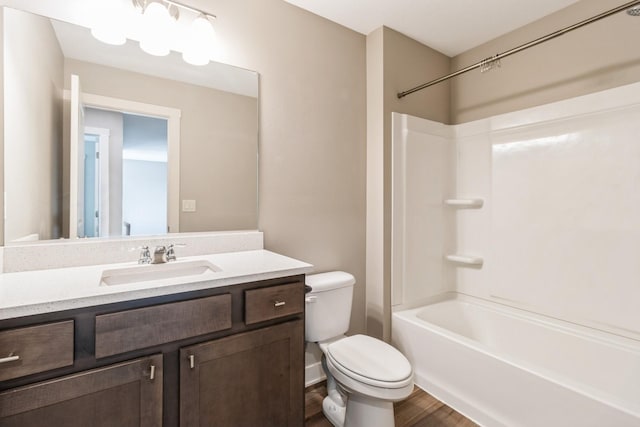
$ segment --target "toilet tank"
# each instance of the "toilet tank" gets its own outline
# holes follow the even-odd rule
[[[305,339],[309,342],[320,342],[345,334],[349,327],[351,312],[353,289],[355,282],[354,276],[348,273],[340,271],[336,271],[306,276],[306,284],[312,287],[312,291],[306,294]]]

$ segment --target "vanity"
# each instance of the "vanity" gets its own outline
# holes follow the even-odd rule
[[[63,268],[0,275],[0,426],[304,426],[304,276],[312,267],[308,264],[261,249],[184,258],[175,263],[211,263],[218,271],[108,286],[102,280],[106,271],[137,268],[130,263]],[[61,282],[66,282],[65,290],[57,300],[52,296]],[[11,298],[22,301],[21,306],[11,306]],[[49,294],[29,300],[28,294]]]

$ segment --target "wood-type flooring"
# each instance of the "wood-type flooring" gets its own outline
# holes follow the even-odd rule
[[[395,416],[395,427],[478,427],[475,423],[433,397],[416,386],[411,395],[405,400],[394,404]],[[306,389],[305,398],[305,427],[332,427],[331,423],[325,418],[322,412],[322,401],[326,394],[326,383],[322,382]]]

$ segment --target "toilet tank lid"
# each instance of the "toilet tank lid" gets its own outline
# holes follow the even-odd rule
[[[307,275],[305,281],[307,285],[311,286],[312,290],[311,293],[322,292],[354,285],[355,283],[355,279],[353,275],[342,271],[331,271],[333,272],[319,273],[320,274]]]

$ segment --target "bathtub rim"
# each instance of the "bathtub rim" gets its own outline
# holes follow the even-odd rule
[[[492,351],[489,347],[475,340],[430,322],[417,317],[417,313],[429,305],[452,301],[459,301],[479,306],[485,309],[510,317],[531,322],[546,328],[569,334],[602,344],[609,345],[624,351],[629,351],[640,356],[640,343],[633,339],[621,336],[531,312],[492,301],[456,292],[449,292],[432,297],[432,302],[416,307],[392,311],[392,325],[396,316],[407,322],[420,327],[424,327],[431,332],[478,352],[486,356],[494,358],[513,367],[523,370],[532,375],[537,376],[558,386],[566,388],[581,395],[640,419],[640,404],[635,404],[631,401],[614,396],[589,385],[584,384],[535,364]],[[417,375],[418,371],[414,366],[414,371]],[[613,335],[611,337],[602,335]]]
[[[588,326],[558,318],[519,307],[515,307],[504,302],[488,299],[454,291],[448,291],[422,300],[417,304],[393,306],[391,314],[406,312],[417,312],[426,306],[449,301],[460,301],[483,307],[488,310],[531,322],[553,329],[558,329],[578,337],[584,337],[636,353],[640,355],[640,340],[631,337],[600,329],[596,327]],[[425,323],[433,324],[425,321]]]

